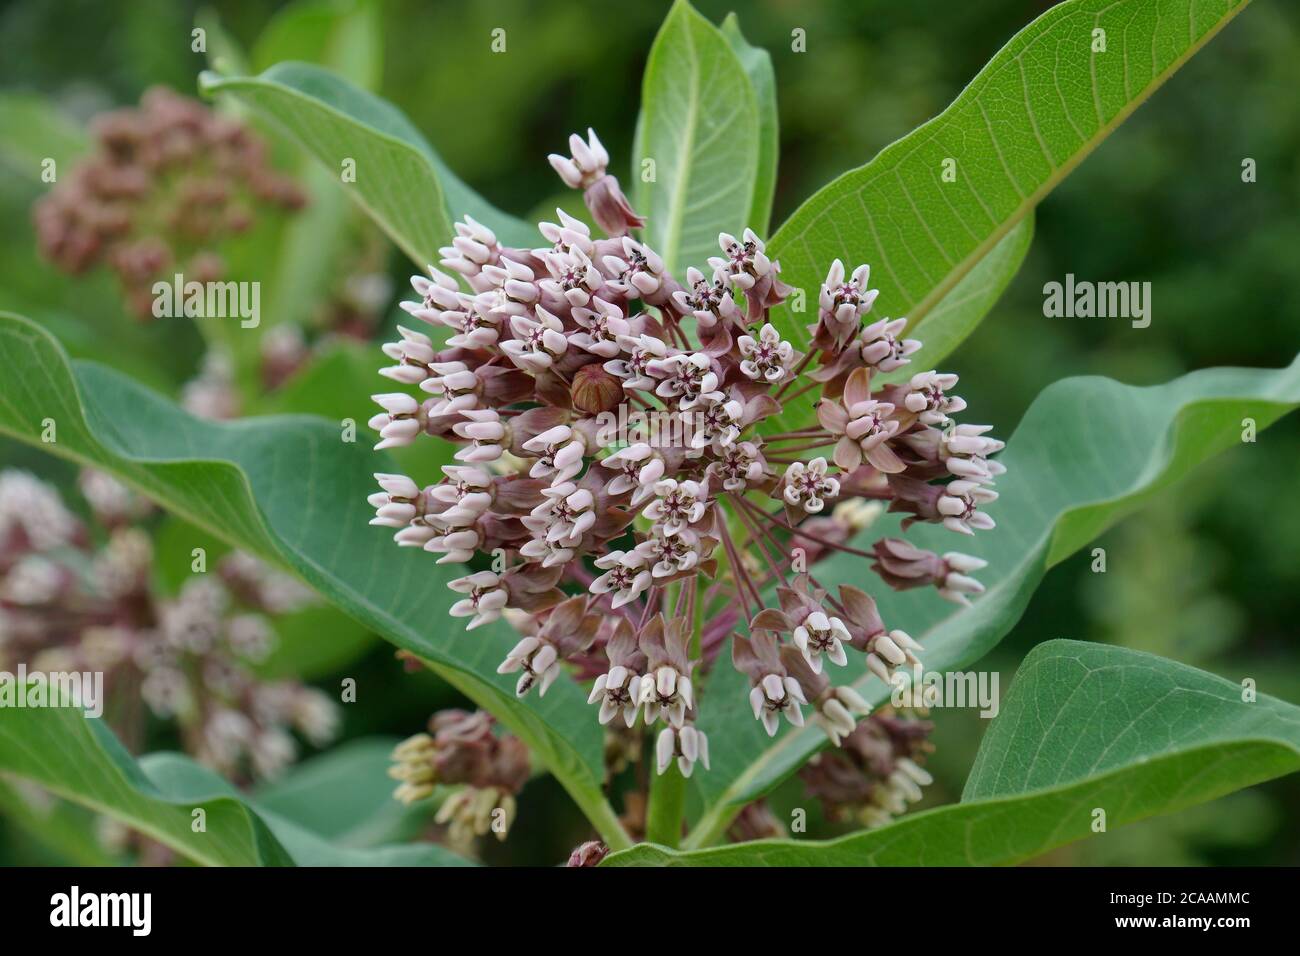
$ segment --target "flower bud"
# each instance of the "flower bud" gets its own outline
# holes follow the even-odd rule
[[[623,400],[624,391],[620,379],[604,369],[600,364],[585,365],[574,375],[571,396],[573,408],[591,415],[614,410]]]

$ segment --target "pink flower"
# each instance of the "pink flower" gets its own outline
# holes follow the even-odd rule
[[[490,571],[481,571],[448,582],[451,590],[467,595],[448,610],[452,617],[473,617],[466,629],[473,629],[499,618],[509,599],[509,594],[503,586],[499,575]]]
[[[720,321],[741,321],[741,315],[732,298],[724,275],[715,271],[713,281],[709,281],[700,270],[693,267],[686,271],[688,291],[680,290],[673,292],[672,301],[681,312],[693,315],[702,327],[709,327]]]
[[[662,774],[675,758],[682,776],[690,778],[697,761],[709,770],[709,753],[707,736],[692,725],[686,725],[680,727],[666,726],[660,733],[656,741],[656,759],[658,772]]]
[[[946,394],[959,382],[956,374],[941,374],[934,371],[929,371],[912,376],[904,403],[907,410],[918,416],[919,420],[926,424],[947,426],[951,421],[950,416],[966,409],[966,402],[958,396]]]
[[[817,406],[818,419],[830,434],[841,436],[834,449],[834,462],[847,472],[858,468],[864,460],[884,473],[899,473],[906,467],[886,442],[899,430],[899,421],[893,417],[895,405],[873,399],[870,390],[870,375],[866,369],[856,369],[848,378],[840,402],[822,399]]]
[[[917,339],[898,339],[907,325],[907,319],[893,319],[883,319],[865,328],[860,338],[860,350],[861,360],[865,366],[876,369],[884,373],[895,371],[908,363],[908,356],[917,351],[922,345]]]
[[[702,483],[689,480],[680,482],[675,479],[667,478],[654,484],[655,499],[642,512],[645,517],[657,523],[665,536],[675,535],[702,520],[709,504],[708,481]]]
[[[662,377],[655,390],[655,394],[665,398],[678,399],[678,408],[683,411],[689,410],[712,396],[722,397],[717,390],[719,382],[717,374],[713,371],[711,359],[701,351],[687,354],[679,354],[649,363],[649,373]]]
[[[589,588],[592,593],[600,595],[613,594],[612,606],[615,610],[637,599],[652,584],[652,576],[647,566],[647,558],[637,551],[627,552],[616,550],[607,553],[594,561],[598,568],[605,569],[606,573],[594,579]]]
[[[865,264],[856,268],[849,280],[845,282],[845,269],[840,259],[834,259],[820,291],[818,321],[814,327],[815,339],[822,348],[842,348],[859,330],[862,316],[869,312],[878,295],[878,290],[867,290],[871,268]]]
[[[944,516],[943,525],[951,530],[970,535],[976,530],[989,530],[995,527],[995,522],[986,514],[977,510],[980,505],[996,500],[999,494],[974,480],[958,479],[952,481],[946,486],[944,495],[938,501],[938,511]]]
[[[740,371],[750,379],[760,379],[773,384],[779,383],[785,378],[794,359],[795,353],[791,344],[780,339],[780,335],[772,324],[763,324],[757,339],[749,335],[741,335],[736,342],[744,359],[740,364]]]
[[[584,330],[573,334],[573,344],[589,353],[608,359],[618,355],[621,350],[620,340],[630,336],[632,327],[619,307],[596,296],[590,301],[595,308],[575,308],[573,314],[575,320]]]
[[[550,369],[557,358],[565,353],[569,344],[562,322],[550,312],[539,306],[535,309],[536,319],[518,315],[510,319],[510,327],[516,338],[500,342],[501,349],[519,368],[535,373]]]
[[[788,466],[784,479],[784,501],[793,506],[801,506],[806,513],[814,514],[819,512],[824,508],[826,500],[834,498],[840,493],[840,482],[835,478],[827,475],[827,459],[819,457],[807,463],[795,462]]]

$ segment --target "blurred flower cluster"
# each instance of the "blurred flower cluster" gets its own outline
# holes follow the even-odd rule
[[[827,817],[834,821],[851,821],[861,826],[872,828],[884,825],[922,798],[922,788],[933,781],[924,766],[925,756],[934,749],[929,739],[934,724],[924,718],[924,709],[898,709],[883,707],[862,721],[844,740],[838,750],[821,752],[800,770],[800,776],[809,795],[821,801]]]
[[[928,521],[968,536],[995,526],[983,508],[998,497],[991,485],[1004,468],[991,457],[1004,447],[982,426],[954,421],[965,408],[954,375],[930,371],[898,378],[922,343],[905,337],[906,319],[867,319],[877,299],[868,267],[831,262],[807,334],[794,335],[773,312],[793,295],[757,234],[719,235],[720,254],[677,281],[654,250],[630,234],[644,224],[607,170],[610,157],[591,131],[550,161],[567,184],[580,189],[605,239],[565,212],[538,226],[543,245],[528,250],[504,246],[490,228],[467,217],[436,268],[411,280],[420,299],[402,306],[432,330],[402,329],[380,374],[429,397],[397,391],[374,396],[383,411],[370,420],[385,449],[432,435],[460,446],[442,481],[428,486],[398,474],[378,474],[374,524],[394,529],[397,544],[438,554],[440,564],[491,556],[492,566],[455,579],[452,615],[467,617],[470,630],[505,616],[522,636],[499,670],[518,675],[517,694],[545,693],[568,661],[591,685],[599,722],[663,724],[654,749],[659,773],[674,763],[684,776],[709,763],[709,740],[696,724],[701,680],[731,636],[733,665],[749,679],[749,706],[770,735],[782,719],[802,727],[805,707],[834,744],[861,740],[857,723],[871,708],[852,685],[831,680],[851,652],[887,683],[899,667],[917,664],[920,645],[904,629],[886,627],[870,594],[849,584],[832,593],[818,583],[813,564],[835,553],[853,555],[893,587],[933,586],[946,598],[964,602],[983,588],[971,575],[985,562],[956,552],[938,555],[893,537],[866,551],[847,545],[873,504],[906,514],[902,527]],[[811,403],[817,417],[782,430],[771,421]]]
[[[433,714],[426,732],[407,738],[394,751],[390,776],[401,782],[393,796],[407,804],[430,797],[437,787],[449,788],[436,812],[435,823],[450,825],[448,834],[453,845],[464,846],[477,836],[492,832],[503,841],[516,814],[516,797],[530,776],[530,759],[525,744],[509,733],[495,734],[493,716],[483,711],[444,710]]]
[[[13,672],[21,662],[31,672],[103,672],[110,717],[128,742],[140,743],[145,729],[139,701],[157,718],[176,721],[187,750],[206,764],[236,779],[274,776],[297,757],[294,730],[317,747],[334,738],[338,709],[325,694],[294,681],[263,680],[254,670],[274,649],[276,637],[270,618],[298,610],[316,601],[300,583],[237,551],[222,557],[213,573],[191,575],[175,595],[163,595],[155,584],[155,556],[150,536],[142,524],[150,505],[105,473],[83,470],[78,485],[93,520],[88,524],[71,511],[53,486],[17,469],[0,472],[0,668]]]
[[[244,125],[160,86],[146,91],[138,108],[121,109],[98,117],[94,125],[96,152],[76,165],[35,207],[34,216],[40,251],[69,274],[79,274],[105,263],[118,275],[130,310],[143,319],[153,315],[153,282],[182,272],[187,281],[209,282],[222,278],[225,266],[216,248],[223,239],[250,230],[264,211],[300,209],[307,199],[298,185],[271,169],[264,144]]]

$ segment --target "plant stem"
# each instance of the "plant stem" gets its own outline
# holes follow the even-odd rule
[[[646,839],[650,842],[676,848],[681,840],[684,820],[686,782],[674,760],[663,774],[658,774],[651,778],[648,797]],[[694,661],[700,657],[705,603],[698,587],[698,578],[691,578],[680,585],[669,585],[675,592],[675,600],[668,605],[674,609],[674,613],[691,621],[690,657]],[[653,738],[646,758],[653,762],[656,758]],[[699,674],[695,672],[695,691],[698,696],[701,683]]]
[[[685,808],[686,781],[673,761],[663,774],[654,775],[651,780],[647,813],[646,840],[650,842],[673,848],[679,847]],[[654,760],[652,747],[649,759]]]

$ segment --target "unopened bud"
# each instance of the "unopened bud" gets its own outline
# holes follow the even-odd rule
[[[575,409],[588,414],[596,414],[613,410],[622,402],[624,394],[621,381],[598,364],[591,364],[580,368],[574,377],[571,392],[572,403]]]

